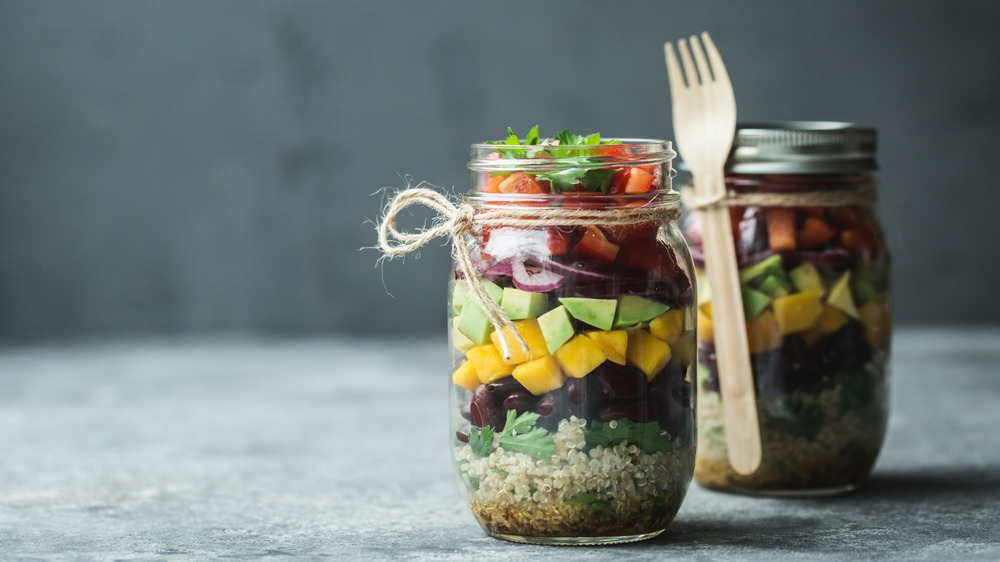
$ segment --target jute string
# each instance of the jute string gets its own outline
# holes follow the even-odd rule
[[[686,207],[693,209],[736,206],[785,207],[803,207],[874,206],[877,201],[875,183],[867,183],[856,187],[837,189],[823,188],[811,191],[779,193],[742,193],[730,190],[718,195],[706,197],[698,195],[690,188],[681,189],[682,199]]]
[[[603,209],[590,209],[510,206],[493,209],[478,210],[469,203],[457,204],[433,189],[415,187],[398,192],[388,204],[377,227],[379,246],[385,257],[391,258],[401,256],[416,250],[439,236],[450,236],[453,257],[464,275],[473,297],[497,331],[505,329],[514,336],[523,351],[528,352],[529,348],[523,337],[500,307],[489,295],[479,276],[469,248],[470,237],[484,227],[496,227],[500,226],[530,228],[553,226],[628,225],[652,221],[670,222],[679,218],[681,211],[676,204],[653,200],[641,206]],[[431,227],[414,232],[401,232],[396,227],[396,216],[404,209],[412,205],[423,205],[435,211],[438,215]],[[511,351],[506,337],[500,337],[501,352],[505,360],[511,359]]]

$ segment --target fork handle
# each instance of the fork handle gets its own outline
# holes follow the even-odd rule
[[[702,232],[705,264],[712,293],[712,314],[717,362],[724,419],[724,429],[729,461],[733,469],[740,474],[751,474],[759,467],[762,455],[760,434],[744,312],[736,262],[732,229],[728,208],[715,206],[702,209]],[[700,194],[710,196],[721,192],[725,189],[722,175],[710,174],[694,178]]]

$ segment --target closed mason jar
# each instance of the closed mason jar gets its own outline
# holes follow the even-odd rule
[[[887,371],[890,347],[891,290],[889,253],[874,204],[876,130],[834,122],[793,122],[739,126],[726,168],[726,187],[735,199],[729,202],[757,403],[763,455],[760,467],[752,475],[737,474],[728,463],[711,316],[711,289],[702,270],[700,215],[693,209],[684,220],[698,274],[699,335],[698,342],[698,454],[694,479],[704,486],[722,490],[772,495],[825,495],[850,491],[865,482],[876,460],[884,438],[888,412]]]
[[[546,225],[479,226],[467,240],[479,281],[523,337],[529,349],[523,350],[509,329],[497,331],[490,323],[462,268],[457,263],[450,280],[451,444],[459,484],[476,518],[490,535],[512,541],[548,544],[597,544],[634,541],[659,535],[675,516],[692,478],[695,454],[694,395],[695,311],[691,254],[672,220],[627,221],[633,212],[675,208],[679,197],[671,188],[673,152],[665,141],[626,140],[575,146],[548,144],[521,145],[475,144],[472,148],[472,191],[464,198],[477,214],[533,208]],[[605,213],[587,225],[550,215],[563,210],[594,210]],[[511,357],[504,360],[500,338],[510,343]]]

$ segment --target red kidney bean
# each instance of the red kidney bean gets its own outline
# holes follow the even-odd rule
[[[613,367],[609,366],[600,370],[596,377],[604,393],[617,400],[631,400],[639,397],[646,391],[647,380],[645,374],[638,370],[617,365],[612,362]]]
[[[502,405],[504,411],[515,409],[518,415],[533,409],[535,401],[534,397],[528,392],[513,392],[504,399]]]
[[[600,422],[607,422],[620,419],[627,417],[627,411],[628,404],[622,403],[613,403],[601,409],[595,414],[594,419]]]
[[[659,420],[661,413],[661,408],[657,403],[648,401],[640,401],[627,404],[625,408],[625,415],[628,419],[638,423],[646,423]]]
[[[456,431],[456,438],[459,442],[468,444],[468,434],[460,431]]]
[[[566,407],[568,403],[568,399],[562,389],[558,389],[547,393],[539,399],[535,410],[539,415],[538,425],[548,430],[553,431],[557,429],[559,421],[566,417]]]
[[[494,400],[488,391],[486,385],[480,385],[474,393],[470,409],[473,423],[479,428],[489,425],[499,429],[504,419],[503,413]]]
[[[502,402],[506,397],[515,392],[528,392],[527,389],[512,376],[505,376],[487,384],[486,389],[498,404]]]

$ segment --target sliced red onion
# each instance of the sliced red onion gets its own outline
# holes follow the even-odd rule
[[[597,269],[594,262],[576,260],[564,263],[565,262],[542,258],[542,266],[544,269],[554,271],[581,281],[610,281],[614,279],[615,275]]]
[[[565,281],[565,277],[555,272],[539,268],[531,268],[535,271],[530,271],[523,261],[519,260],[515,260],[511,263],[513,283],[519,289],[532,292],[547,292],[562,286]]]
[[[512,275],[512,264],[508,261],[502,261],[494,264],[485,269],[481,274],[488,279],[493,280],[497,277],[505,275],[508,276]]]

